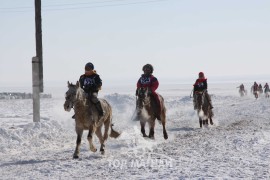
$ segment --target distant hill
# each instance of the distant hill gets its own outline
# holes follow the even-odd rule
[[[28,93],[12,92],[3,92],[1,93],[0,94],[0,99],[32,99],[32,93]],[[40,94],[40,98],[52,98],[52,95],[50,94]]]

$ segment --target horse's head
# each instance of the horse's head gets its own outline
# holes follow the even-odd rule
[[[195,94],[196,100],[196,104],[198,108],[199,111],[202,107],[204,103],[204,92],[202,91],[196,91]]]
[[[68,80],[68,90],[65,94],[65,100],[64,107],[65,111],[68,111],[69,112],[74,105],[74,103],[76,99],[77,85],[75,85],[71,83],[70,84]]]
[[[140,109],[142,109],[145,105],[150,104],[150,96],[151,90],[150,92],[149,88],[145,87],[140,87],[138,90],[138,97],[137,104]]]

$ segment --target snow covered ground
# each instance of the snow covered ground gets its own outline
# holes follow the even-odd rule
[[[246,96],[241,98],[238,93],[237,84],[229,84],[210,84],[209,89],[214,107],[214,126],[210,126],[200,129],[198,119],[192,105],[192,100],[189,96],[191,89],[190,85],[175,85],[161,86],[158,92],[164,96],[167,109],[167,122],[168,140],[163,140],[161,124],[156,123],[155,140],[146,139],[141,136],[139,122],[130,121],[135,108],[134,88],[105,88],[100,92],[100,96],[108,100],[113,108],[113,121],[115,129],[121,132],[121,136],[117,139],[109,138],[106,144],[106,154],[102,155],[98,152],[94,153],[89,150],[85,132],[82,141],[80,159],[72,159],[76,141],[76,134],[74,130],[74,121],[71,117],[74,112],[65,112],[63,106],[66,87],[59,88],[52,93],[53,99],[41,99],[41,123],[32,123],[32,100],[23,99],[0,100],[0,179],[270,179],[270,100],[262,97],[256,100],[250,93]],[[99,141],[95,138],[95,145],[99,148]]]

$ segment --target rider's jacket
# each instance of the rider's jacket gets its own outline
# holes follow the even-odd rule
[[[193,86],[194,86],[194,92],[199,91],[207,90],[207,79],[203,79],[199,78],[200,79],[197,79]]]
[[[83,88],[86,93],[90,93],[97,92],[99,91],[102,85],[102,80],[101,80],[99,75],[95,73],[91,75],[84,75],[86,74],[81,75],[79,80],[81,88]]]
[[[142,74],[137,83],[137,88],[144,87],[148,87],[150,88],[152,92],[156,92],[155,91],[158,87],[159,86],[159,82],[158,82],[157,78],[152,75],[148,75]]]

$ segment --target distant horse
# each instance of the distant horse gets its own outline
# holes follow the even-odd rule
[[[157,103],[153,96],[150,95],[151,91],[150,92],[149,88],[144,88],[142,87],[138,89],[138,91],[137,108],[137,117],[140,121],[141,128],[141,132],[144,138],[145,137],[154,138],[154,134],[155,120],[157,119],[157,115],[158,111]],[[163,129],[163,133],[164,139],[168,139],[168,135],[165,127],[166,121],[166,109],[164,104],[164,100],[162,96],[158,94],[161,106],[160,115],[160,119],[157,120],[162,123]],[[149,136],[146,135],[145,130],[145,126],[146,122],[148,123],[149,127]]]
[[[264,93],[265,93],[265,97],[268,98],[269,98],[269,92],[270,92],[269,88],[265,88]]]
[[[101,145],[100,148],[101,154],[105,154],[105,141],[107,141],[109,128],[111,129],[110,137],[117,138],[120,134],[112,129],[112,109],[109,103],[105,99],[100,99],[101,104],[104,112],[104,116],[99,119],[98,112],[93,103],[87,97],[87,95],[82,88],[81,89],[78,80],[75,86],[74,84],[68,82],[68,90],[66,93],[65,101],[64,105],[64,109],[69,112],[73,107],[75,112],[75,124],[76,122],[75,129],[77,134],[77,138],[75,151],[72,158],[79,158],[80,147],[82,134],[83,134],[83,130],[89,130],[88,136],[87,138],[89,142],[91,152],[96,152],[97,150],[93,143],[93,133],[95,133],[98,138]],[[104,133],[102,136],[102,128],[104,124]]]
[[[258,90],[260,95],[263,94],[263,90],[262,87],[258,87],[260,88]]]
[[[241,97],[245,96],[246,95],[246,91],[243,89],[239,89],[239,93]]]
[[[213,112],[211,108],[210,107],[209,101],[206,96],[207,91],[196,91],[194,95],[196,106],[197,112],[199,119],[200,128],[202,128],[202,125],[208,125],[208,120],[210,120],[210,124],[213,125],[212,116],[213,118]]]
[[[251,94],[252,92],[256,99],[257,99],[259,95],[258,89],[256,89],[258,88],[254,89],[254,85],[252,85],[251,90]]]

